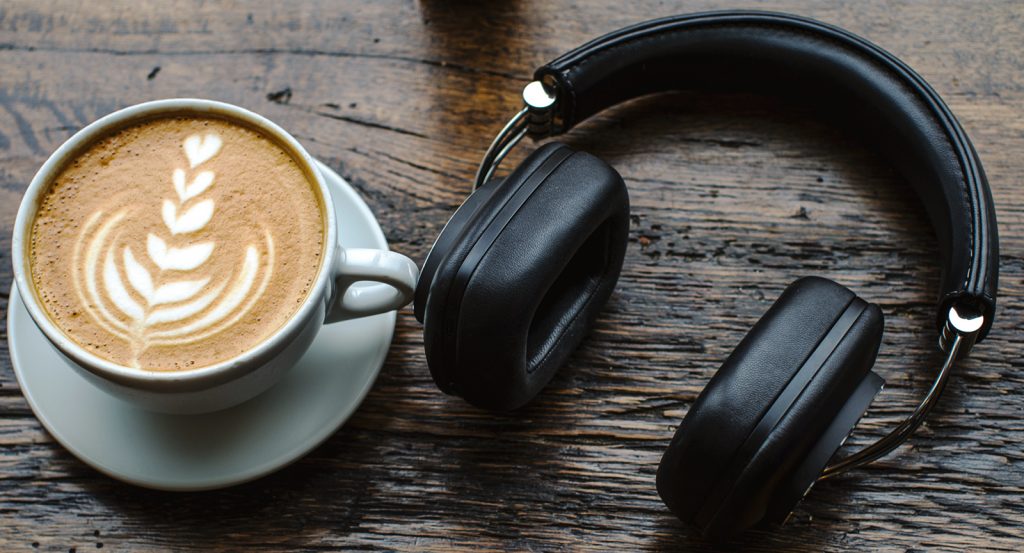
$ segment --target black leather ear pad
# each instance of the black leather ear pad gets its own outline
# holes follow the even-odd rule
[[[629,203],[626,188],[617,172],[597,158],[559,144],[548,144],[531,154],[478,209],[439,264],[432,280],[424,312],[426,356],[434,379],[442,390],[459,395],[474,405],[497,411],[520,407],[540,391],[583,338],[615,286],[620,271],[628,236]]]
[[[424,325],[424,339],[425,353],[432,376],[440,389],[449,394],[455,393],[443,345],[443,339],[452,329],[445,328],[444,316],[449,299],[452,284],[463,261],[500,211],[514,195],[523,181],[535,173],[560,147],[556,144],[549,144],[539,148],[520,164],[508,177],[509,186],[504,186],[504,181],[490,181],[472,194],[443,229],[425,262],[417,286],[417,303],[414,307],[417,317]]]
[[[485,205],[504,180],[499,178],[490,180],[472,193],[455,212],[441,231],[422,265],[414,298],[414,315],[420,323],[424,322],[427,299],[438,267],[442,261],[465,233],[467,226],[478,212],[481,206]]]
[[[811,277],[794,282],[742,340],[694,403],[680,425],[658,468],[657,487],[662,499],[681,520],[697,525],[706,535],[720,537],[758,523],[773,509],[774,496],[786,482],[872,367],[882,336],[883,317],[878,306],[864,302],[843,286],[826,279]]]

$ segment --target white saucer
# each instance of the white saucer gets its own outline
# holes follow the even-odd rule
[[[144,487],[179,491],[212,489],[234,485],[264,476],[300,458],[333,434],[357,408],[375,381],[390,345],[396,319],[395,312],[324,326],[309,350],[283,380],[266,393],[237,407],[207,415],[164,415],[142,411],[95,388],[75,372],[37,328],[12,283],[8,317],[8,339],[12,364],[23,393],[37,417],[58,442],[88,465],[116,479]],[[334,198],[343,246],[387,249],[387,242],[373,214],[351,186],[327,166],[319,164]]]

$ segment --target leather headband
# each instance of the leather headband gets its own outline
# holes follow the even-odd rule
[[[557,100],[550,134],[561,134],[602,109],[638,96],[668,90],[736,90],[796,96],[860,131],[907,178],[923,202],[939,242],[942,259],[937,325],[944,325],[950,306],[968,304],[982,311],[986,319],[979,340],[986,335],[994,319],[998,276],[998,241],[994,208],[988,183],[974,147],[946,105],[922,78],[892,54],[842,29],[809,19],[767,12],[725,11],[672,17],[645,22],[607,34],[567,53],[538,69],[534,77],[555,88]]]

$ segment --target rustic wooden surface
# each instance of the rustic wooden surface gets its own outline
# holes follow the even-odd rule
[[[420,328],[408,308],[401,312],[392,350],[376,386],[354,417],[322,446],[289,468],[250,484],[217,492],[178,494],[142,490],[104,477],[67,454],[40,426],[22,397],[11,369],[6,339],[0,345],[0,551],[380,549],[385,550],[714,550],[664,510],[654,488],[655,467],[678,422],[719,363],[787,283],[805,274],[829,275],[883,306],[888,326],[877,368],[889,385],[850,443],[861,445],[895,423],[920,395],[938,361],[930,321],[937,283],[936,248],[922,210],[896,173],[861,145],[790,102],[756,97],[677,94],[642,100],[611,111],[573,133],[568,141],[608,159],[627,179],[633,202],[631,241],[620,286],[591,337],[532,406],[511,416],[487,415],[435,390],[425,366]],[[330,2],[249,6],[208,2],[68,2],[5,0],[0,6],[0,308],[4,322],[11,278],[10,235],[17,204],[28,181],[50,152],[79,127],[118,108],[158,97],[196,96],[224,100],[263,113],[294,133],[310,151],[351,181],[374,209],[394,249],[420,259],[465,193],[484,146],[511,112],[534,67],[593,36],[645,18],[719,7],[719,2],[517,1]],[[1024,136],[1024,4],[1012,2],[852,2],[746,1],[739,4],[811,15],[862,34],[908,61],[942,94],[973,139],[993,185],[1002,247],[999,319],[989,338],[958,371],[941,405],[911,444],[869,469],[818,486],[785,529],[751,533],[722,550],[1022,550],[1024,546],[1024,364],[1021,360]]]

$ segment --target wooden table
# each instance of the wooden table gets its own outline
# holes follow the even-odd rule
[[[725,356],[786,285],[802,275],[828,275],[882,305],[888,324],[877,368],[889,383],[850,443],[862,445],[894,425],[920,397],[939,361],[931,321],[938,277],[937,248],[922,210],[897,174],[862,145],[794,103],[761,97],[676,94],[636,101],[582,126],[567,141],[607,159],[625,176],[633,199],[630,245],[620,285],[591,337],[532,406],[507,417],[487,414],[436,391],[424,363],[421,330],[408,308],[401,311],[392,350],[374,389],[353,418],[323,445],[289,468],[250,484],[215,492],[180,494],[144,490],[103,477],[68,454],[40,426],[22,396],[11,369],[6,339],[0,343],[0,551],[380,549],[387,550],[714,550],[666,511],[653,488],[656,465],[678,422]],[[0,7],[0,303],[4,322],[11,278],[10,235],[17,205],[27,183],[46,157],[75,130],[117,108],[156,98],[194,96],[228,101],[264,114],[279,123],[355,186],[376,213],[394,249],[421,260],[449,215],[464,197],[485,145],[517,106],[519,91],[537,65],[590,38],[640,19],[719,7],[718,2],[529,2],[393,1],[244,5],[201,2],[60,3],[47,0],[6,0]],[[1018,2],[833,2],[741,2],[755,7],[801,13],[846,27],[892,51],[918,70],[945,98],[974,141],[990,178],[999,216],[1002,260],[999,318],[990,336],[958,371],[934,415],[907,447],[867,469],[818,486],[784,529],[749,533],[726,550],[1022,550],[1024,546],[1024,380],[1020,341],[1024,318],[1024,192],[1024,5]]]

